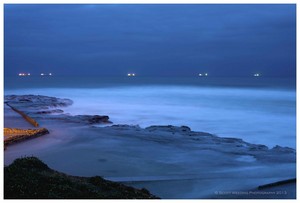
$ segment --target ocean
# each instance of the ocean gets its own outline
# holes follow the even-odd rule
[[[138,125],[142,127],[147,127],[153,125],[165,125],[188,126],[194,131],[208,132],[223,137],[236,137],[251,143],[262,144],[272,147],[278,145],[296,148],[296,78],[269,78],[261,77],[239,78],[194,77],[188,78],[166,78],[126,77],[102,77],[46,76],[42,77],[36,76],[28,77],[4,77],[4,94],[36,94],[73,99],[74,105],[62,109],[67,113],[74,115],[78,114],[107,115],[114,124],[121,124]]]

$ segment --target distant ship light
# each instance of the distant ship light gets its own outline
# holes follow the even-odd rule
[[[132,77],[130,76],[135,76],[135,73],[128,73],[127,76]]]

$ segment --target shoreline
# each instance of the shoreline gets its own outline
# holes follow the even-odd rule
[[[90,176],[99,175],[115,181],[124,181],[128,184],[138,188],[143,186],[153,194],[163,198],[214,198],[214,191],[227,189],[236,190],[244,190],[253,188],[261,185],[296,177],[295,150],[284,147],[269,148],[263,145],[251,144],[237,138],[225,138],[202,132],[195,132],[185,126],[180,127],[172,126],[154,126],[143,128],[137,126],[121,125],[115,125],[104,127],[95,127],[90,123],[101,121],[92,117],[80,116],[74,117],[49,114],[34,114],[30,112],[41,125],[49,130],[50,134],[10,146],[5,152],[5,164],[9,164],[17,157],[29,155],[34,155],[56,170],[72,175],[81,176]]]
[[[262,144],[272,147],[276,145],[286,146],[296,148],[295,101],[294,92],[271,91],[264,88],[256,88],[250,91],[243,87],[236,89],[225,89],[221,88],[213,89],[208,85],[207,87],[199,85],[194,87],[174,86],[166,87],[162,86],[148,87],[131,85],[123,87],[119,84],[115,87],[105,86],[92,88],[66,87],[17,89],[6,91],[6,94],[45,94],[56,97],[72,99],[75,103],[71,106],[66,108],[65,111],[73,115],[80,114],[106,114],[111,117],[112,121],[117,124],[126,124],[135,125],[139,124],[142,127],[147,127],[153,125],[173,125],[178,126],[185,125],[190,127],[196,131],[204,131],[224,137],[238,137],[248,142],[258,144]],[[112,95],[112,91],[116,93]]]

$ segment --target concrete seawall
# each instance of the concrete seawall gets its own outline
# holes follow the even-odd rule
[[[23,112],[10,105],[7,101],[6,104],[8,106],[13,110],[21,115],[24,119],[35,127],[38,127],[39,126],[38,122]]]
[[[4,144],[5,146],[19,142],[25,140],[41,136],[49,133],[49,132],[46,128],[34,129],[24,129],[8,128],[4,128]]]

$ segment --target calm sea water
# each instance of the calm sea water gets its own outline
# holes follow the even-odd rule
[[[109,115],[111,120],[115,124],[130,124],[145,127],[152,125],[188,125],[192,130],[209,132],[224,137],[236,137],[252,143],[264,144],[270,147],[277,145],[296,147],[296,83],[294,78],[215,78],[211,77],[179,78],[154,78],[132,77],[115,78],[103,77],[32,77],[5,77],[5,94],[38,94],[72,99],[75,104],[64,109],[69,114],[90,114]]]

